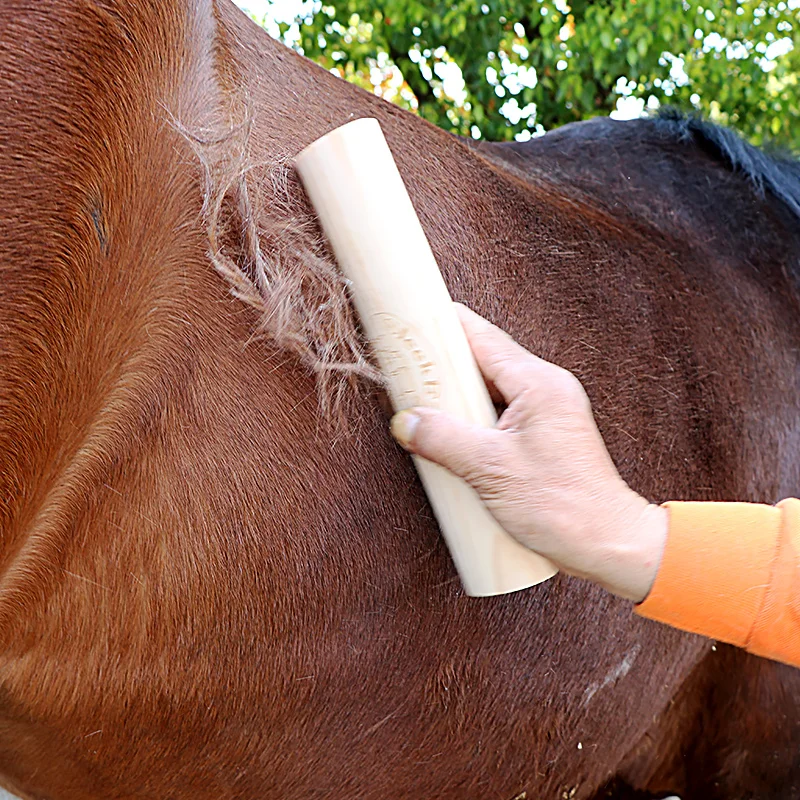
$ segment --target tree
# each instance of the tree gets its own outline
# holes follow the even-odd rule
[[[748,0],[571,0],[432,0],[322,0],[294,25],[283,23],[281,33],[290,44],[330,70],[411,109],[432,122],[458,133],[497,140],[521,139],[571,121],[667,104],[696,109],[715,120],[734,125],[757,144],[772,139],[800,149],[800,48],[792,45],[800,27],[800,0],[773,3]]]

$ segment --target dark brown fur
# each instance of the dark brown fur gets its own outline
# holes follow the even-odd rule
[[[261,204],[245,212],[233,193],[225,234],[233,262],[248,271],[247,215],[307,228],[309,213],[294,181],[287,187],[295,207],[270,207],[269,172],[323,132],[356,116],[379,116],[452,292],[535,351],[577,371],[588,387],[603,434],[624,477],[653,500],[688,497],[774,501],[798,490],[798,299],[793,276],[800,250],[796,221],[696,147],[658,142],[639,127],[638,145],[603,135],[575,161],[549,136],[523,150],[472,147],[331,77],[274,42],[225,2],[5,2],[0,41],[0,546],[0,774],[8,789],[35,798],[514,798],[588,798],[613,792],[678,790],[685,798],[800,797],[800,679],[794,670],[753,659],[632,616],[630,606],[579,580],[564,577],[507,598],[465,598],[407,458],[391,443],[379,405],[367,396],[352,402],[347,427],[320,413],[312,360],[275,344],[259,310],[238,301],[210,261],[206,176],[184,131],[228,134],[250,113],[249,156]],[[288,270],[306,268],[315,238],[309,233],[287,257]],[[325,343],[324,324],[308,341]]]

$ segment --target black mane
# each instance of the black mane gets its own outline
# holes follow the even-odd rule
[[[675,108],[663,108],[653,120],[659,133],[669,135],[679,141],[693,143],[724,163],[732,170],[746,176],[761,196],[768,190],[785,204],[800,219],[800,161],[788,154],[778,153],[768,153],[748,143],[736,131],[713,124],[695,114],[687,114]]]

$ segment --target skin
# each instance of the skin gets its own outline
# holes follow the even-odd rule
[[[475,357],[495,402],[505,407],[494,429],[481,428],[435,408],[417,407],[398,412],[391,421],[392,436],[407,450],[443,466],[471,485],[501,526],[522,544],[555,562],[564,572],[596,582],[616,595],[639,603],[647,596],[657,572],[667,535],[668,511],[635,493],[619,475],[595,423],[589,400],[579,380],[570,372],[530,353],[497,327],[463,305],[457,304],[459,316]]]

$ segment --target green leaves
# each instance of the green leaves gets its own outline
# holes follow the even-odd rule
[[[301,21],[298,49],[343,77],[411,109],[446,129],[496,140],[519,138],[572,121],[615,111],[620,105],[635,109],[667,103],[696,108],[714,119],[733,124],[757,143],[773,138],[800,149],[800,44],[800,0],[772,3],[753,0],[575,0],[570,5],[564,0],[462,0],[422,2],[413,0],[327,0],[308,19]]]

